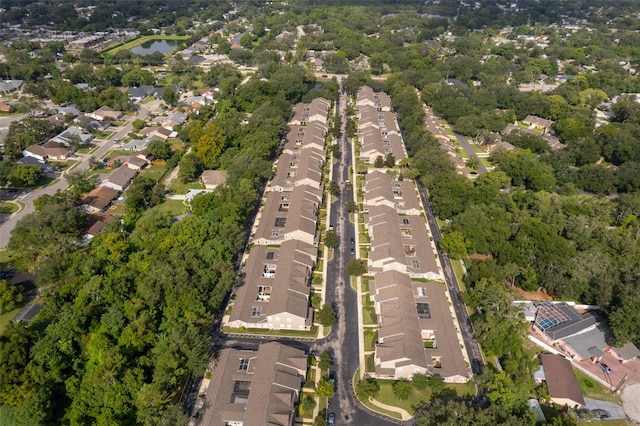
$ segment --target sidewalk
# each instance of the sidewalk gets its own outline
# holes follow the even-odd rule
[[[369,401],[370,402],[376,406],[392,412],[397,413],[401,415],[403,421],[405,421],[413,419],[413,416],[411,415],[405,410],[401,408],[395,406],[391,406],[378,401],[376,399],[370,398]]]

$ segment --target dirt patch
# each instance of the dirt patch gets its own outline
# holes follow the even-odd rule
[[[538,301],[552,301],[553,297],[544,291],[528,292],[524,290],[517,287],[513,288],[517,299],[523,300]]]
[[[627,386],[622,390],[621,399],[623,408],[626,414],[636,425],[640,425],[640,384],[632,384],[634,385]]]

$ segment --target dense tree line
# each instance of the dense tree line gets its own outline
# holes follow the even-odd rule
[[[153,206],[161,202],[162,188],[149,179],[137,177],[126,194],[124,221],[112,223],[87,246],[79,244],[89,217],[76,207],[80,203],[72,191],[37,199],[36,211],[19,222],[9,243],[16,267],[34,272],[45,302],[43,310],[31,324],[11,324],[0,337],[0,413],[13,425],[32,425],[64,422],[72,424],[185,424],[186,419],[177,405],[187,376],[202,374],[207,363],[212,319],[236,280],[234,262],[245,241],[245,221],[256,205],[260,181],[273,173],[271,163],[284,133],[293,102],[301,100],[312,88],[304,73],[285,69],[274,71],[267,90],[274,98],[250,104],[234,90],[224,92],[219,100],[217,117],[205,114],[188,122],[180,132],[193,150],[193,156],[207,166],[225,168],[229,174],[228,182],[211,193],[196,197],[192,205],[192,214],[177,222]],[[253,112],[245,122],[247,111]]]

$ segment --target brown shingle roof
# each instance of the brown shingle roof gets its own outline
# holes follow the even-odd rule
[[[222,426],[231,421],[242,422],[246,425],[291,425],[295,417],[294,405],[298,398],[302,381],[306,371],[306,358],[303,351],[283,345],[277,342],[271,342],[260,345],[257,351],[248,351],[233,349],[224,349],[220,354],[206,396],[207,408],[200,424],[207,426]],[[247,366],[241,369],[241,365]]]
[[[583,406],[585,405],[585,401],[581,391],[580,386],[570,363],[564,356],[547,353],[539,355],[542,364],[550,396],[553,398],[567,399]]]
[[[93,190],[88,194],[83,197],[82,202],[83,205],[86,205],[98,210],[102,211],[108,207],[112,200],[118,196],[119,192],[116,190],[109,187],[101,186]]]

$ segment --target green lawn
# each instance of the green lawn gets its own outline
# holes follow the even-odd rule
[[[612,402],[620,404],[620,397],[610,391],[599,383],[592,379],[582,372],[574,368],[575,373],[580,385],[584,397]]]
[[[115,131],[96,131],[91,134],[95,137],[94,138],[106,140],[111,138],[115,133]]]
[[[86,154],[98,147],[90,142],[88,145],[77,149],[76,152]]]
[[[15,204],[7,202],[0,202],[0,214],[12,214],[18,211],[20,207]]]
[[[365,370],[367,373],[372,372],[370,373],[375,372],[375,355],[373,354],[369,354],[365,355]]]
[[[378,380],[380,387],[380,393],[376,399],[381,402],[402,408],[412,414],[416,413],[414,407],[421,407],[427,402],[431,400],[433,396],[433,392],[431,388],[420,391],[414,388],[408,400],[399,400],[393,393],[393,385],[394,381],[390,380]],[[471,382],[466,384],[445,384],[446,388],[455,392],[458,397],[475,395],[475,385]]]
[[[364,332],[364,350],[367,351],[371,351],[375,349],[375,345],[377,341],[378,332],[376,330],[372,329],[365,329]]]
[[[190,189],[204,189],[203,185],[199,182],[182,183],[177,179],[172,182],[167,189],[168,192],[174,194],[185,194]]]
[[[372,278],[367,276],[363,276],[362,278],[361,276],[361,290],[364,294],[365,293],[369,292],[369,282]]]
[[[182,200],[175,200],[165,199],[162,203],[158,205],[153,207],[153,209],[163,212],[169,213],[172,216],[177,216],[188,212],[188,207],[184,204]]]
[[[0,334],[2,334],[9,323],[13,318],[22,308],[23,307],[20,307],[13,310],[0,315]]]
[[[363,295],[362,298],[363,317],[363,321],[365,325],[372,325],[377,324],[377,316],[375,312],[374,307],[369,302],[369,298],[367,295]]]
[[[0,250],[0,266],[4,266],[6,264],[10,263],[12,256],[12,252],[6,249],[2,249],[4,250]]]
[[[452,259],[451,258],[451,263],[456,277],[461,291],[462,292],[466,291],[466,288],[463,280],[464,274],[464,272],[458,260]]]

